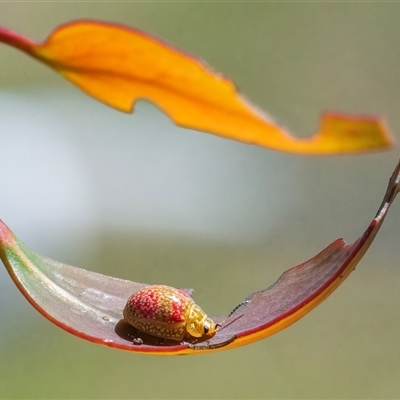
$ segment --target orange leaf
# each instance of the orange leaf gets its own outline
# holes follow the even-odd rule
[[[209,132],[222,137],[281,151],[304,154],[323,154],[354,153],[391,147],[392,140],[383,122],[379,119],[371,117],[357,117],[328,113],[323,115],[320,130],[316,135],[305,139],[295,138],[271,121],[269,117],[258,110],[237,93],[233,82],[213,71],[202,62],[165,44],[138,30],[115,24],[91,21],[76,21],[59,26],[44,43],[38,44],[0,27],[0,40],[25,52],[45,63],[93,97],[124,112],[132,112],[134,102],[140,98],[154,102],[180,126]]]

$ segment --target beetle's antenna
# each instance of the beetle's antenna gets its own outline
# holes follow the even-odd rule
[[[194,350],[205,350],[214,349],[225,346],[231,343],[236,339],[236,335],[233,336],[227,340],[221,343],[200,345],[192,344],[191,345],[189,342],[188,347]]]
[[[235,321],[244,315],[242,314],[234,319],[227,324],[223,326],[224,322],[233,315],[236,311],[249,303],[249,300],[245,300],[235,307],[221,323],[217,323],[216,326],[218,328],[222,328],[217,330],[219,331],[228,326]]]
[[[246,300],[242,302],[233,309],[229,314],[227,318],[228,318],[232,315],[240,308],[248,304],[249,302],[249,300]]]
[[[219,332],[223,329],[230,325],[237,320],[243,316],[243,314],[240,315],[228,323],[224,325],[222,325],[227,319],[228,317],[223,320],[220,324],[216,324],[217,330]],[[218,329],[219,328],[221,329]]]

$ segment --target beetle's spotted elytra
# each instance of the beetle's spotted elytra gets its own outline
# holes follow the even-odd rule
[[[145,333],[159,338],[177,341],[181,341],[185,339],[190,341],[208,339],[215,335],[217,328],[217,324],[207,316],[203,310],[196,304],[190,296],[183,291],[175,288],[163,285],[154,285],[141,289],[130,296],[123,311],[123,315],[126,322],[138,330]]]

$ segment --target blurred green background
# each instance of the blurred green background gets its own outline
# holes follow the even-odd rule
[[[374,216],[398,157],[398,150],[361,156],[311,157],[287,155],[176,127],[153,104],[138,102],[134,115],[125,115],[92,100],[44,66],[11,48],[0,44],[0,165],[1,177],[0,216],[21,239],[38,252],[65,263],[132,280],[195,288],[195,300],[211,315],[226,313],[251,292],[270,286],[283,271],[315,255],[338,236],[354,241]],[[113,350],[75,338],[49,323],[24,300],[2,267],[0,271],[0,398],[400,398],[400,332],[399,203],[395,203],[375,243],[352,275],[326,302],[292,327],[268,339],[236,350],[194,357],[155,357]],[[382,115],[399,141],[400,117],[399,3],[343,3],[83,2],[29,2],[0,3],[0,24],[36,40],[43,40],[57,25],[80,17],[107,20],[139,28],[203,59],[236,82],[242,93],[297,135],[305,136],[316,132],[323,110]]]

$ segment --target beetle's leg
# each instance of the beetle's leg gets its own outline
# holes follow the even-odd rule
[[[127,333],[127,336],[131,338],[132,338],[132,344],[135,345],[142,345],[144,343],[142,339],[140,337],[136,337],[136,336],[130,333]]]

